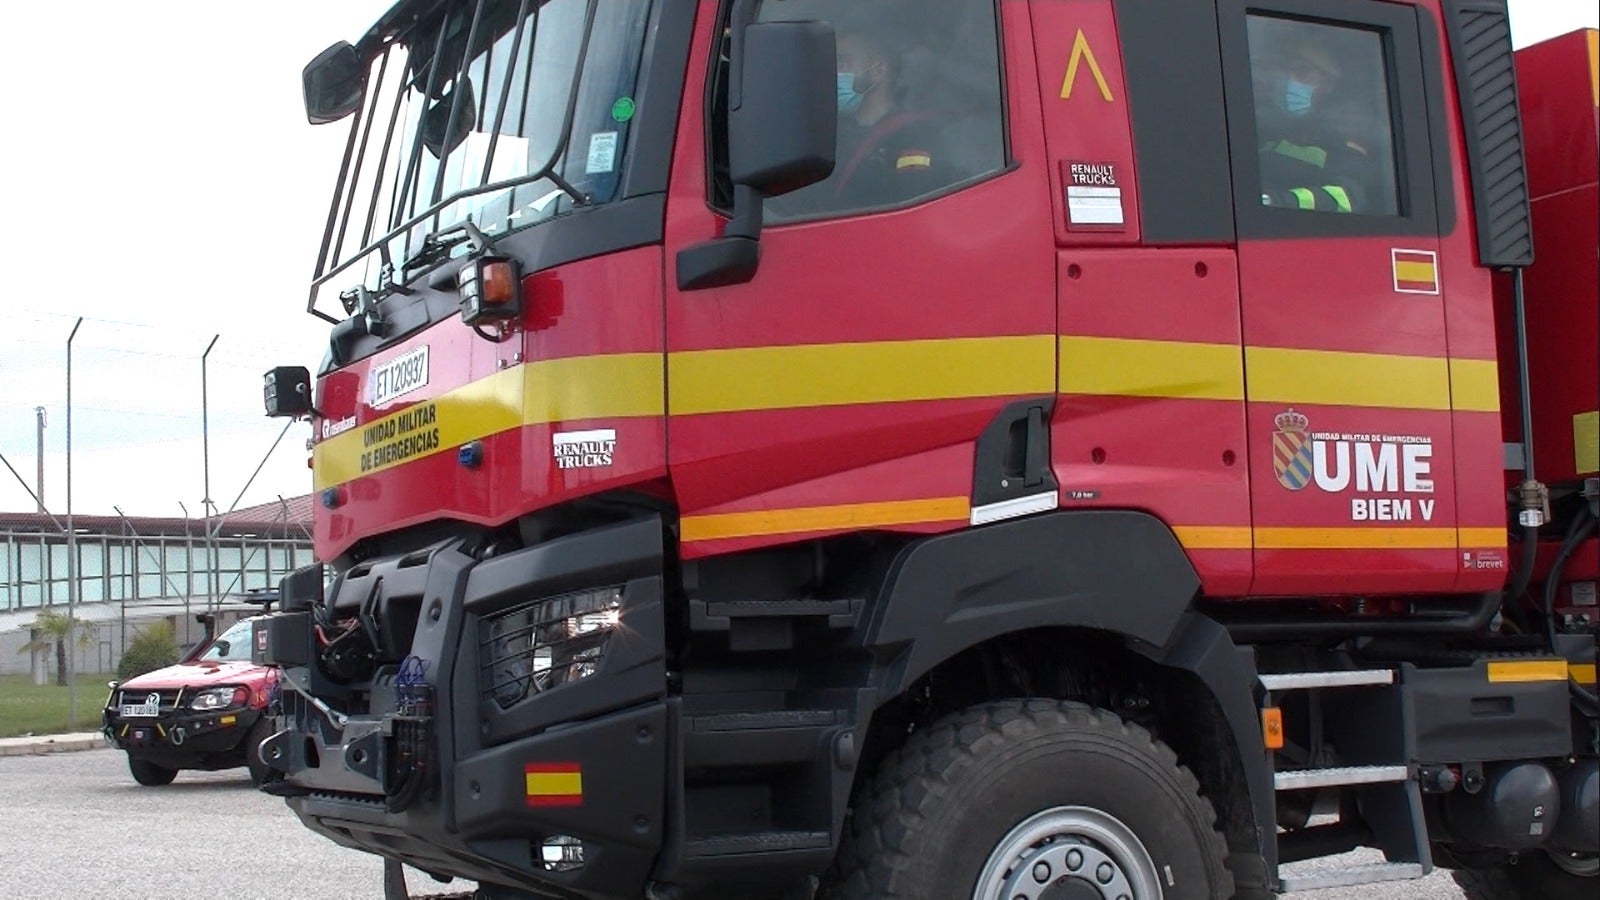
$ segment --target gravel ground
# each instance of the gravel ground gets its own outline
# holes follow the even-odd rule
[[[0,758],[0,898],[85,898],[89,897],[293,900],[350,900],[382,897],[381,863],[374,857],[343,849],[301,827],[281,800],[253,791],[242,769],[218,773],[181,773],[173,785],[154,789],[137,786],[128,773],[123,754],[109,749],[47,756]],[[1463,896],[1444,872],[1418,882],[1291,895],[1302,900],[1459,900]],[[411,871],[407,878],[414,892],[445,893],[466,889],[465,885],[438,886],[425,876]]]

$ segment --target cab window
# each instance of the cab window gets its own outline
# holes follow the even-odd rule
[[[993,3],[914,0],[764,0],[757,15],[760,21],[826,21],[835,28],[838,44],[836,95],[839,130],[836,167],[829,179],[766,203],[765,218],[770,222],[840,216],[913,204],[945,193],[1004,169],[1007,164],[996,7]],[[731,207],[732,186],[727,179],[726,109],[728,58],[725,47],[716,62],[711,96],[712,204],[723,211]]]
[[[1315,213],[1399,216],[1403,206],[1397,175],[1396,132],[1383,36],[1377,31],[1251,13],[1246,19],[1256,129],[1260,204]]]

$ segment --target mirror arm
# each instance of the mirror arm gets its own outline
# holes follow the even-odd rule
[[[724,238],[743,238],[759,241],[763,225],[763,197],[759,191],[749,185],[736,185],[734,196],[734,212],[721,233]]]

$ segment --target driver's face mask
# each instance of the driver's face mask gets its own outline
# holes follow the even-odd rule
[[[847,72],[837,72],[836,95],[838,111],[841,115],[849,115],[857,111],[861,105],[865,95],[855,89],[855,85],[857,77],[855,73]]]
[[[1313,85],[1289,75],[1286,81],[1284,89],[1284,104],[1286,111],[1293,115],[1305,115],[1311,108],[1315,89]]]

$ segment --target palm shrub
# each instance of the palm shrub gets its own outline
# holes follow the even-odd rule
[[[117,667],[118,680],[124,682],[137,676],[176,663],[179,655],[173,629],[169,622],[161,621],[137,633],[127,645]]]

